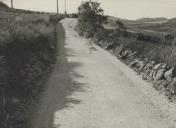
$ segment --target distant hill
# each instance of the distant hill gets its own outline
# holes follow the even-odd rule
[[[174,19],[170,19],[164,20],[163,18],[163,21],[158,21],[156,20],[152,22],[141,22],[138,24],[125,24],[127,25],[129,29],[136,30],[136,29],[143,30],[155,31],[159,32],[163,32],[174,33],[176,36],[176,18],[172,18]]]
[[[137,21],[133,20],[124,19],[111,16],[107,16],[108,22],[114,22],[118,20],[122,21],[124,23],[137,23]]]
[[[9,7],[4,3],[0,1],[0,10],[9,9]]]
[[[141,18],[136,20],[136,21],[144,23],[147,22],[156,22],[167,21],[168,19],[164,17],[159,17],[155,18]]]
[[[150,18],[143,18],[135,20],[131,20],[118,18],[110,16],[107,16],[107,24],[112,25],[110,26],[115,26],[116,21],[120,20],[121,21],[126,25],[124,26],[134,27],[132,28],[138,27],[136,28],[140,27],[144,27],[153,26],[165,23],[169,21],[170,20],[164,17]]]
[[[128,30],[138,31],[139,30],[149,31],[164,32],[175,33],[176,35],[176,18],[170,19],[168,19],[164,17],[148,18],[143,18],[135,20],[132,20],[122,19],[110,16],[107,16],[108,21],[107,19],[106,27],[110,28],[111,29],[112,29],[117,27],[116,22],[117,21],[119,20],[123,22],[125,26]]]
[[[176,18],[172,18],[174,19],[171,19],[167,22],[163,24],[163,25],[167,27],[171,27],[176,29]]]

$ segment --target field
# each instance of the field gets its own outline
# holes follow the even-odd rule
[[[120,19],[112,17],[109,17],[108,20],[106,27],[108,25],[110,29],[104,31],[106,32],[103,33],[111,33],[109,38],[113,39],[112,40],[107,42],[116,42],[118,46],[119,45],[123,45],[123,47],[131,49],[134,51],[138,51],[137,52],[139,56],[143,56],[159,63],[165,63],[169,65],[170,66],[176,66],[176,50],[175,44],[176,32],[176,24],[175,19],[157,18],[143,18],[138,20],[134,20],[134,21]],[[116,29],[112,29],[112,28],[116,28],[114,23],[118,20],[120,20],[123,22],[126,29],[125,31],[120,31]],[[105,38],[102,40],[106,40]]]
[[[26,14],[3,11],[0,11],[0,72],[0,120],[0,126],[4,128],[10,127],[17,128],[27,128],[28,122],[26,122],[30,120],[30,113],[31,115],[30,107],[35,104],[35,100],[40,93],[44,87],[44,83],[45,79],[49,73],[52,69],[52,65],[55,63],[56,45],[56,23],[63,18],[62,16],[58,16],[47,14]]]

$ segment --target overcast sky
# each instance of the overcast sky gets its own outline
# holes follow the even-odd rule
[[[102,7],[105,11],[105,14],[111,15],[117,17],[128,19],[136,19],[144,17],[164,17],[171,18],[176,17],[176,0],[96,0],[99,1],[101,3]],[[14,6],[15,8],[19,8],[33,10],[41,11],[54,12],[56,11],[56,0],[14,0]],[[76,12],[77,10],[77,8],[80,4],[82,0],[66,0],[68,13],[69,12]],[[64,10],[64,0],[59,0],[59,8],[60,12],[63,12]],[[10,5],[10,0],[0,0],[3,1],[9,5]]]

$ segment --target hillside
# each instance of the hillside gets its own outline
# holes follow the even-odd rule
[[[126,24],[134,24],[139,23],[137,21],[133,20],[124,19],[111,16],[107,16],[107,22],[109,23],[113,23],[118,20],[119,20]]]
[[[0,10],[6,9],[10,9],[9,8],[7,5],[0,1]]]
[[[0,1],[0,10],[1,12],[0,13],[8,12],[13,13],[18,13],[31,14],[37,14],[35,13],[40,14],[42,13],[43,14],[42,12],[27,10],[21,9],[12,8],[14,9],[8,7],[6,4]],[[46,13],[45,12],[45,14],[46,14]]]
[[[176,18],[172,18],[174,19],[170,19],[162,22],[149,22],[137,24],[126,24],[126,27],[127,25],[129,29],[136,30],[148,30],[152,31],[161,32],[173,33],[175,36],[176,30]]]
[[[107,16],[107,22],[105,26],[104,24],[105,28],[112,29],[113,29],[117,28],[116,21],[122,21],[124,25],[127,29],[131,31],[131,30],[134,31],[141,31],[139,32],[143,31],[152,32],[152,31],[157,32],[171,33],[175,35],[176,33],[176,18],[171,19],[163,18],[165,17],[149,18],[143,18],[135,20],[132,20],[122,19],[110,16]]]
[[[174,19],[171,19],[167,22],[163,24],[164,26],[168,27],[172,27],[176,28],[176,18],[172,18]]]
[[[146,18],[148,17],[145,18],[141,18],[136,20],[136,21],[144,23],[149,22],[156,22],[167,21],[168,19],[164,17],[150,18]]]
[[[168,21],[170,19],[168,19],[164,17],[150,18],[142,18],[135,20],[131,20],[119,18],[111,16],[107,16],[108,23],[109,22],[113,22],[117,20],[121,20],[124,24],[138,24],[145,23],[143,24],[150,23],[164,23]]]

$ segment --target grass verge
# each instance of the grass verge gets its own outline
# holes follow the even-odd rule
[[[56,23],[63,18],[60,16],[55,16],[38,14],[28,15],[13,14],[8,17],[4,17],[1,21],[0,28],[1,26],[0,35],[0,85],[0,126],[3,128],[27,128],[27,122],[30,117],[30,113],[28,110],[42,90],[46,78],[52,68],[52,66],[55,62],[56,46]]]

